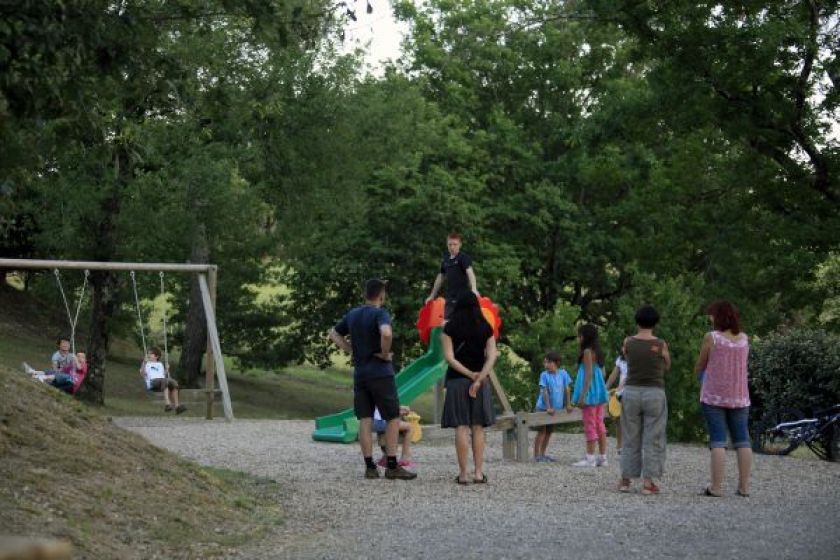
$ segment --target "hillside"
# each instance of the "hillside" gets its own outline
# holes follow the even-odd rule
[[[15,371],[0,366],[0,518],[4,534],[56,537],[71,540],[80,558],[145,558],[214,557],[257,535],[280,521],[279,487],[272,482],[230,472],[205,469],[154,446],[141,437],[116,427],[107,419],[70,398]]]

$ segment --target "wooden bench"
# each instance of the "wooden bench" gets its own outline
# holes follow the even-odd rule
[[[533,428],[549,425],[555,425],[568,423],[581,422],[582,418],[580,409],[574,409],[571,413],[561,410],[552,415],[545,412],[518,412],[511,417],[505,417],[503,423],[498,429],[503,430],[503,455],[504,459],[522,462],[529,460],[529,430]]]

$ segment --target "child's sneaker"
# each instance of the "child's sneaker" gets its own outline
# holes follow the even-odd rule
[[[604,467],[608,466],[608,461],[606,456],[600,456],[596,458],[595,465],[598,467]]]
[[[187,408],[185,405],[181,404],[180,403],[175,409],[176,414],[180,414],[179,415],[187,410]]]
[[[173,410],[174,410],[174,408],[171,404],[167,404],[166,406],[165,404],[164,410],[165,412],[169,412]]]
[[[368,479],[378,479],[381,477],[377,468],[366,468],[365,471],[365,478]]]
[[[596,462],[594,456],[587,456],[577,462],[573,463],[573,467],[583,467],[587,468],[596,466]]]
[[[23,369],[26,374],[31,376],[35,374],[36,370],[30,366],[30,365],[23,361],[22,366]]]
[[[534,457],[534,462],[541,463],[546,462],[546,460],[545,456],[539,455]]]

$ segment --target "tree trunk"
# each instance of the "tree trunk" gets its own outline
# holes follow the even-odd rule
[[[79,392],[79,398],[90,403],[100,405],[104,405],[105,369],[106,359],[109,349],[109,335],[110,323],[115,313],[117,302],[117,280],[113,271],[91,271],[91,283],[93,294],[91,327],[87,345],[87,350],[89,369],[88,374]]]
[[[79,393],[80,399],[98,405],[104,405],[105,367],[110,341],[109,336],[110,324],[117,307],[117,277],[113,271],[92,271],[90,280],[92,288],[92,302],[91,323],[87,347],[89,371]],[[104,200],[102,207],[102,219],[98,226],[98,241],[95,253],[96,260],[107,261],[112,260],[115,253],[116,218],[120,208],[119,187],[115,185],[112,194]]]
[[[115,271],[91,271],[91,283],[93,296],[90,331],[86,349],[89,369],[87,376],[79,391],[79,398],[93,404],[104,405],[105,367],[110,341],[109,337],[110,325],[118,305],[118,286]],[[103,261],[112,261],[116,254],[117,220],[121,207],[121,189],[126,184],[130,170],[128,153],[125,146],[117,146],[113,155],[114,175],[110,195],[104,198],[100,206],[101,218],[97,226],[96,244],[93,252],[94,260]]]
[[[193,275],[191,281],[189,305],[186,320],[183,346],[175,378],[184,386],[191,387],[197,387],[202,376],[202,364],[207,345],[207,327],[197,275]],[[190,262],[198,264],[209,263],[209,253],[205,225],[199,225],[194,236]]]

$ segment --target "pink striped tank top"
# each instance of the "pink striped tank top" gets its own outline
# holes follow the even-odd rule
[[[700,398],[701,403],[724,408],[742,408],[750,405],[747,381],[747,364],[749,349],[748,335],[741,333],[735,340],[731,340],[718,331],[711,331],[713,342],[705,372]]]

